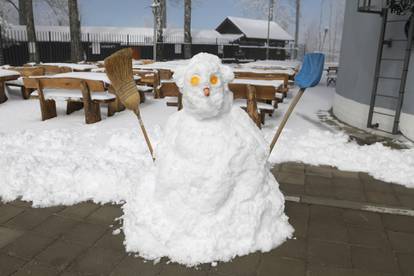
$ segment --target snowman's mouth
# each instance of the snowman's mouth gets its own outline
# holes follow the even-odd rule
[[[205,96],[208,97],[210,96],[210,88],[206,87],[203,89],[203,91]]]

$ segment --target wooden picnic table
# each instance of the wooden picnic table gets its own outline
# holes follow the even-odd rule
[[[99,67],[93,64],[87,64],[69,63],[43,63],[40,65],[46,65],[62,67],[67,67],[71,68],[74,72],[88,72],[92,70],[92,69],[96,69]]]
[[[0,69],[0,104],[3,103],[8,99],[5,92],[5,83],[6,81],[15,80],[19,78],[20,77],[20,73],[16,71]]]

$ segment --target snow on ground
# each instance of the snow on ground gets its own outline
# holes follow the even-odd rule
[[[12,90],[8,101],[0,105],[0,197],[4,200],[12,200],[19,196],[31,201],[38,206],[46,206],[60,203],[71,204],[89,199],[99,202],[122,201],[129,192],[130,187],[148,177],[153,171],[153,165],[142,136],[136,118],[128,111],[120,112],[109,118],[105,116],[105,107],[102,111],[103,121],[92,125],[85,125],[83,110],[66,116],[64,102],[58,102],[58,117],[42,122],[40,118],[39,102],[35,100],[22,100],[18,90]],[[367,146],[361,146],[349,141],[345,134],[321,124],[316,114],[320,110],[329,110],[332,104],[334,88],[327,88],[323,83],[317,87],[307,90],[299,103],[270,158],[271,162],[297,161],[318,165],[332,165],[344,170],[361,171],[369,173],[379,179],[404,185],[410,187],[414,187],[414,149],[394,150],[378,144]],[[160,141],[167,117],[177,111],[174,107],[167,107],[164,100],[148,99],[142,106],[142,115],[152,141],[155,145]],[[290,102],[289,98],[285,103],[280,104],[273,117],[266,117],[266,124],[263,131],[266,140],[270,141],[281,117]]]

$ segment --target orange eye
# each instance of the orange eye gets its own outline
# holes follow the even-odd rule
[[[216,85],[218,82],[218,77],[216,75],[212,75],[210,78],[210,82],[212,85]]]
[[[200,84],[200,77],[196,75],[193,75],[190,80],[190,82],[192,86],[196,86]]]

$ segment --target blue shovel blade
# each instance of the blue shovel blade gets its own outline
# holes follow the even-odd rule
[[[309,53],[305,55],[303,63],[301,69],[295,78],[295,84],[301,88],[307,88],[316,86],[319,82],[321,78],[324,67],[324,62],[325,56],[321,53]]]

